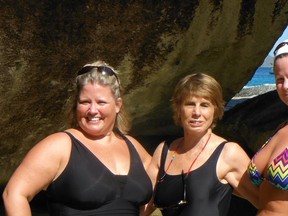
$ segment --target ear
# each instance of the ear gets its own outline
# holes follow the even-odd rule
[[[116,99],[116,113],[118,114],[119,113],[122,106],[122,104],[123,102],[121,97],[120,97]]]

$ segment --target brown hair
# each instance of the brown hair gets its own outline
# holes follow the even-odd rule
[[[214,106],[215,110],[213,123],[211,126],[213,129],[216,125],[216,122],[223,117],[225,101],[223,100],[222,89],[219,83],[212,77],[206,74],[202,73],[196,73],[187,76],[180,80],[176,86],[171,100],[174,113],[173,117],[176,125],[180,125],[181,123],[180,113],[180,109],[183,103],[186,98],[192,95],[202,97],[210,101]]]

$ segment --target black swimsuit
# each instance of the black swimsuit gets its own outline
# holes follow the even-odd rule
[[[228,184],[221,183],[218,178],[216,172],[216,165],[221,152],[226,142],[222,142],[216,149],[207,161],[200,167],[191,171],[185,180],[186,186],[187,205],[180,209],[170,208],[162,210],[162,215],[167,216],[177,215],[178,216],[224,216],[228,213],[232,191],[232,187]],[[183,182],[182,175],[172,175],[166,174],[161,181],[156,184],[154,198],[154,203],[158,206],[171,206],[183,198]],[[163,148],[161,159],[161,165],[159,171],[159,177],[164,176],[164,166],[168,149],[167,143]]]
[[[134,216],[139,215],[139,206],[146,204],[149,201],[152,194],[152,184],[144,168],[141,160],[133,144],[123,135],[126,142],[131,156],[130,161],[130,169],[128,175],[115,175],[89,150],[78,140],[72,134],[67,133],[70,137],[72,141],[72,148],[69,162],[63,172],[47,189],[49,212],[51,216],[92,216],[105,215],[109,216],[126,215]]]

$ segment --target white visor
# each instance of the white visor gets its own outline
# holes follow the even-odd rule
[[[288,40],[286,40],[282,42],[278,44],[279,45],[275,48],[274,55],[275,58],[280,55],[286,53],[288,54]]]

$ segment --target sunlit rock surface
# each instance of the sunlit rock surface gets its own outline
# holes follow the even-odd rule
[[[50,133],[63,130],[65,126],[65,106],[71,93],[76,71],[85,64],[101,58],[119,70],[125,94],[125,100],[130,110],[133,121],[132,135],[145,137],[177,135],[178,131],[173,126],[169,101],[173,89],[178,80],[187,74],[197,72],[205,72],[215,77],[223,87],[226,101],[232,98],[251,78],[256,69],[260,66],[277,39],[282,33],[288,22],[288,3],[284,1],[242,1],[230,0],[214,1],[210,0],[152,1],[111,1],[55,1],[47,0],[39,1],[33,0],[27,1],[5,0],[0,2],[0,63],[1,100],[0,107],[1,114],[0,121],[0,182],[5,183],[28,150],[38,141]],[[256,134],[261,136],[262,129]],[[152,144],[143,142],[145,146]]]

